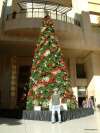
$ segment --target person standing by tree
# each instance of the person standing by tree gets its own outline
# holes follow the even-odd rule
[[[58,117],[58,121],[61,122],[61,118],[60,109],[61,101],[60,96],[58,92],[58,91],[57,87],[55,90],[54,88],[54,92],[51,98],[52,107],[52,111],[51,122],[54,123],[55,121],[55,113],[57,110]]]

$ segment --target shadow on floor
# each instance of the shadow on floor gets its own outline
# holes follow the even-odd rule
[[[22,110],[16,109],[0,109],[0,126],[1,124],[14,125],[18,125],[23,124],[18,120],[22,118]]]
[[[3,124],[15,126],[13,125],[20,125],[23,124],[19,121],[21,120],[16,119],[12,119],[4,118],[0,118],[0,125]]]
[[[8,118],[21,119],[22,117],[22,112],[24,111],[17,109],[0,109],[0,117],[4,118]]]

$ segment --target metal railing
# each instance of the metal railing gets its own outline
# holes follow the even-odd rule
[[[36,9],[30,10],[32,9],[25,11],[16,12],[12,12],[12,13],[7,15],[6,17],[6,21],[13,19],[17,19],[28,18],[26,19],[31,18],[43,18],[45,15],[45,10],[43,9],[38,8],[40,9]],[[68,14],[63,14],[59,12],[55,11],[49,11],[49,14],[52,19],[64,22],[74,24],[78,26],[81,26],[80,21],[76,19],[72,18],[68,16],[66,15]]]

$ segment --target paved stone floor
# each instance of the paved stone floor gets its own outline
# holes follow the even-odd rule
[[[78,119],[68,121],[61,123],[57,123],[53,124],[50,122],[40,121],[24,120],[10,119],[0,118],[0,133],[100,133],[100,111],[96,111],[95,114],[90,116]]]

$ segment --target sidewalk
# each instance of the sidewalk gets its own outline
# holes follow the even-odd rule
[[[61,123],[57,123],[53,124],[50,122],[39,121],[25,120],[10,119],[0,118],[0,133],[100,133],[100,112],[95,112],[95,114],[87,117],[85,117],[78,119],[67,121],[60,124]]]

